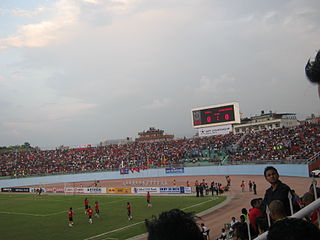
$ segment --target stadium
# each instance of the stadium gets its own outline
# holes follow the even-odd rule
[[[320,84],[319,16],[320,0],[253,1],[176,0],[172,1],[128,0],[1,0],[0,10],[0,239],[8,240],[126,240],[309,240],[320,239],[320,114],[319,110]]]
[[[65,211],[59,206],[52,212],[37,214],[40,210],[30,209],[23,210],[13,204],[17,200],[23,202],[21,195],[28,196],[25,205],[44,204],[43,208],[50,208],[47,202],[54,201],[75,202],[76,206],[86,197],[92,202],[98,199],[101,207],[108,210],[101,212],[101,218],[94,219],[94,223],[109,224],[109,215],[115,214],[121,216],[114,228],[105,228],[100,225],[88,232],[80,232],[88,224],[83,219],[76,221],[73,229],[79,228],[76,237],[80,239],[145,239],[144,215],[127,222],[119,209],[109,209],[109,202],[118,201],[130,201],[137,212],[149,212],[147,218],[169,209],[167,204],[156,203],[161,200],[169,201],[171,206],[195,212],[201,217],[200,222],[205,223],[210,230],[210,239],[215,239],[220,236],[220,229],[225,228],[229,235],[231,217],[239,218],[242,208],[250,209],[250,201],[254,198],[264,198],[265,191],[269,185],[263,173],[266,166],[273,166],[278,170],[281,180],[293,189],[298,196],[302,196],[313,183],[316,187],[317,180],[310,178],[312,171],[320,167],[320,130],[319,119],[315,118],[300,122],[291,114],[263,113],[250,119],[240,119],[238,102],[224,104],[192,109],[193,125],[199,132],[194,138],[174,139],[173,135],[164,134],[163,130],[152,128],[139,134],[139,138],[122,142],[105,144],[94,147],[89,145],[78,148],[67,148],[52,150],[41,150],[32,148],[22,151],[5,151],[1,153],[1,198],[3,202],[12,201],[11,209],[2,204],[2,225],[10,221],[14,224],[16,218],[49,218],[55,216],[60,224],[65,222],[66,207]],[[68,228],[67,224],[58,228],[67,228],[61,232],[52,230],[50,226],[40,227],[48,230],[37,235],[21,231],[27,239],[41,239],[41,234],[49,234],[54,239],[59,239]],[[144,204],[145,194],[151,192],[154,212],[146,211]],[[82,213],[81,207],[76,207],[75,219]],[[218,120],[213,119],[219,112],[223,114]],[[186,205],[179,205],[180,200],[188,201]],[[4,236],[12,235],[12,231],[4,232]],[[23,237],[18,234],[15,238],[19,239]],[[8,217],[14,217],[7,222]],[[138,226],[138,230],[131,228]],[[64,239],[69,239],[67,234]]]

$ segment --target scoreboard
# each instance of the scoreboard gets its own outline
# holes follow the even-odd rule
[[[240,123],[240,116],[239,103],[235,102],[231,103],[229,103],[209,106],[196,108],[192,109],[192,119],[193,127],[196,128],[200,128],[212,126],[216,126],[236,123]]]

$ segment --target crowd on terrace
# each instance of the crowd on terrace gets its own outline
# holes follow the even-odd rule
[[[320,150],[320,124],[304,124],[296,127],[286,128],[281,128],[273,130],[267,130],[256,132],[247,133],[245,137],[238,147],[234,154],[229,155],[229,161],[245,161],[268,160],[283,160],[308,159]]]
[[[308,159],[320,150],[320,124],[306,124],[295,127],[261,131],[242,134],[231,134],[216,136],[187,138],[162,142],[135,142],[119,145],[115,144],[106,146],[68,149],[44,150],[39,150],[33,149],[29,151],[13,152],[0,153],[0,176],[18,176],[48,174],[59,173],[69,173],[90,171],[113,170],[123,167],[134,168],[144,168],[166,166],[178,164],[183,164],[186,159],[192,159],[196,161],[204,157],[204,151],[218,153],[222,151],[228,154],[228,159],[230,163],[239,161],[297,159]]]

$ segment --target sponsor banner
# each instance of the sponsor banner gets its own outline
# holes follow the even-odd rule
[[[192,193],[192,188],[190,187],[183,187],[184,191],[183,193],[190,194]]]
[[[151,193],[160,193],[160,188],[158,187],[132,187],[131,191],[133,192],[131,193],[137,193],[137,194],[150,192]]]
[[[179,173],[184,173],[184,168],[166,168],[165,170],[166,174]]]
[[[186,187],[180,186],[182,187],[160,187],[160,193],[165,193],[182,194],[187,194],[192,193],[191,191],[191,187]]]
[[[107,193],[114,194],[128,194],[132,193],[131,190],[131,188],[121,187],[123,188],[107,188]]]
[[[221,126],[210,127],[202,128],[198,129],[199,137],[209,136],[220,135],[224,135],[229,133],[232,132],[232,125],[223,125]]]
[[[21,193],[30,192],[30,188],[1,188],[1,192],[14,192]]]
[[[160,187],[160,193],[173,193],[177,194],[181,193],[180,187]]]
[[[40,188],[30,188],[30,192],[34,193],[35,192],[39,193]],[[47,192],[46,191],[46,189],[45,188],[41,188],[41,193]]]
[[[66,187],[65,189],[65,193],[80,193],[82,194],[86,192],[85,189],[87,188],[80,188]]]
[[[106,193],[106,192],[105,188],[98,187],[94,187],[92,188],[88,188],[86,189],[86,193],[91,194],[95,194]]]
[[[48,193],[64,193],[65,191],[65,189],[61,187],[60,188],[58,187],[59,188],[52,187],[54,188],[45,188],[45,192]]]
[[[121,168],[120,170],[120,174],[129,174],[129,168]]]
[[[12,188],[1,188],[1,192],[12,192]]]
[[[79,188],[67,187],[64,189],[65,193],[71,193],[88,194],[97,194],[106,193],[106,189],[104,188],[99,187],[83,188]],[[54,191],[58,192],[59,191],[56,191],[61,189],[56,189],[56,190],[54,188],[50,189],[53,193]],[[48,188],[47,191],[48,193]]]

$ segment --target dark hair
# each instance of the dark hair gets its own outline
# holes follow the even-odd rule
[[[145,222],[147,228],[148,234],[148,240],[172,240],[177,239],[177,240],[181,239],[192,240],[192,239],[199,240],[203,240],[203,235],[201,231],[196,222],[196,218],[193,213],[186,213],[179,209],[171,209],[173,210],[162,212],[157,219],[154,215],[151,220],[146,219]]]
[[[314,225],[313,224],[298,218],[285,218],[287,219],[280,220],[274,223],[270,228],[267,237],[268,240],[302,240],[300,239],[307,240],[311,240],[320,239],[320,230]]]
[[[266,172],[270,170],[274,170],[279,176],[277,169],[275,167],[271,166],[267,166],[264,170],[264,175],[266,178]]]
[[[320,84],[320,49],[317,53],[314,61],[312,61],[309,59],[305,67],[305,73],[307,77],[311,82]]]
[[[245,216],[244,215],[240,215],[240,221],[246,222],[245,221]]]
[[[256,204],[256,203],[260,201],[260,199],[259,198],[255,198],[250,201],[250,204],[253,208]]]
[[[261,232],[266,232],[269,228],[267,217],[263,216],[258,216],[255,218],[255,222],[257,229],[263,231]]]
[[[246,208],[242,208],[241,213],[243,214],[247,214],[248,213]]]
[[[235,237],[236,235],[237,239],[244,240],[248,239],[248,231],[247,224],[245,223],[237,223],[233,225],[233,228],[235,232]]]

